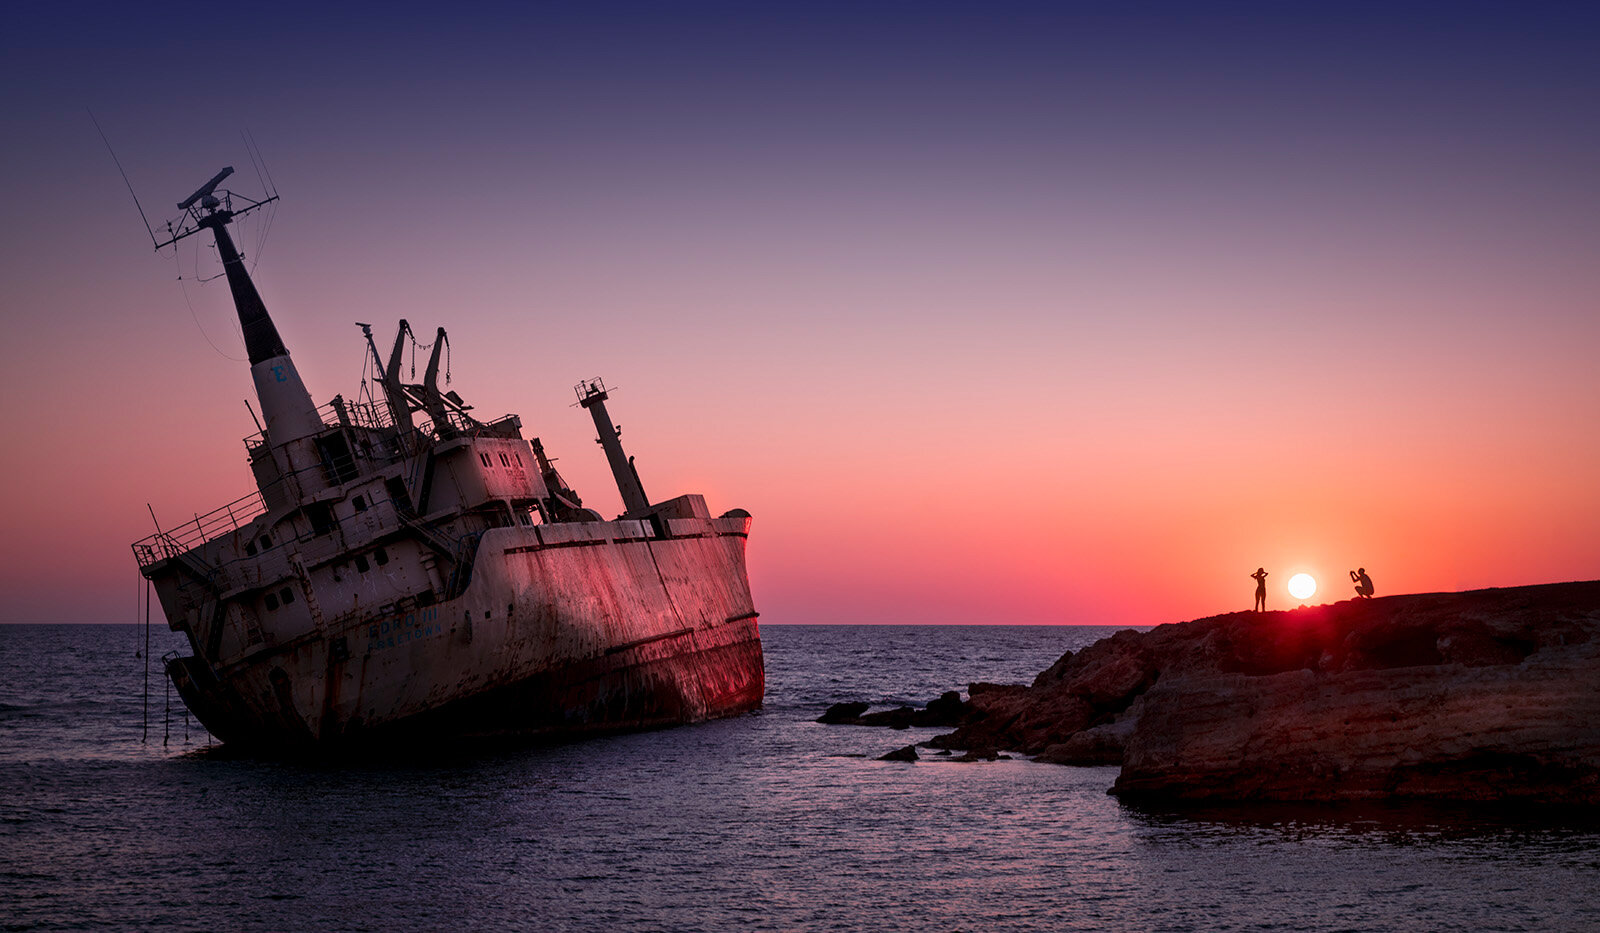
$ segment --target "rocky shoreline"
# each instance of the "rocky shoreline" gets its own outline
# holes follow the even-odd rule
[[[1123,769],[1111,791],[1128,799],[1199,801],[1313,801],[1403,799],[1527,801],[1600,805],[1600,581],[1435,594],[1401,595],[1275,612],[1242,612],[1116,634],[1060,659],[1028,685],[971,684],[966,701],[951,691],[921,710],[909,708],[869,713],[865,704],[837,704],[819,721],[853,725],[952,727],[954,731],[922,743],[925,747],[967,750],[966,760],[995,757],[1004,749],[1058,764],[1120,764]]]

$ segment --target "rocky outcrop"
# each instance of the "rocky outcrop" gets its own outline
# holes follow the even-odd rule
[[[1600,803],[1600,581],[1351,601],[1282,612],[1232,614],[1115,635],[1056,662],[1029,686],[972,685],[956,731],[926,744],[947,749],[1018,749],[1051,763],[1124,765],[1112,792],[1129,797],[1200,800],[1322,800],[1402,797]]]
[[[1330,800],[1412,798],[1600,803],[1600,659],[1554,658],[1491,666],[1436,665],[1325,674],[1304,670],[1265,676],[1230,674],[1166,681],[1145,696],[1113,792],[1123,796],[1192,800]]]

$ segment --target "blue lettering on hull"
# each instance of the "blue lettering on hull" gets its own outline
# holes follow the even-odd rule
[[[368,627],[368,654],[377,650],[393,648],[413,641],[444,634],[446,628],[437,622],[438,609],[431,607],[371,623]]]

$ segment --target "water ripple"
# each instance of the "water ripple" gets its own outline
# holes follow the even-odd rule
[[[931,758],[912,765],[874,761],[877,754],[937,733],[822,726],[810,721],[833,701],[922,702],[971,680],[1026,681],[1061,654],[1107,632],[1075,629],[768,627],[769,699],[761,712],[703,726],[543,748],[456,750],[440,757],[336,766],[251,761],[204,753],[205,735],[175,712],[168,729],[158,682],[150,742],[141,744],[141,641],[131,627],[0,627],[0,858],[0,922],[6,929],[337,930],[882,930],[1571,930],[1600,928],[1600,827],[1561,812],[1434,807],[1264,807],[1175,811],[1128,807],[1105,794],[1116,769],[1051,767],[1018,760],[969,765]]]

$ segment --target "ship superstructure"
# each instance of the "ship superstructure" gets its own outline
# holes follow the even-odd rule
[[[440,327],[421,383],[402,382],[402,352],[412,334],[404,319],[385,360],[368,325],[361,324],[379,392],[316,406],[226,229],[234,218],[263,205],[217,187],[233,170],[225,169],[183,203],[184,219],[158,248],[203,231],[212,232],[239,317],[261,414],[259,432],[245,441],[257,491],[175,528],[166,528],[132,546],[144,576],[151,581],[171,628],[186,634],[193,652],[166,665],[184,701],[211,733],[229,744],[270,747],[339,746],[419,735],[562,734],[662,726],[739,713],[759,706],[764,686],[762,649],[743,559],[751,518],[741,509],[713,517],[699,494],[651,503],[607,411],[608,390],[598,378],[577,385],[578,404],[590,412],[625,505],[622,516],[604,521],[562,480],[538,438],[525,439],[517,415],[480,422],[459,394],[439,387],[440,355],[449,338]]]

